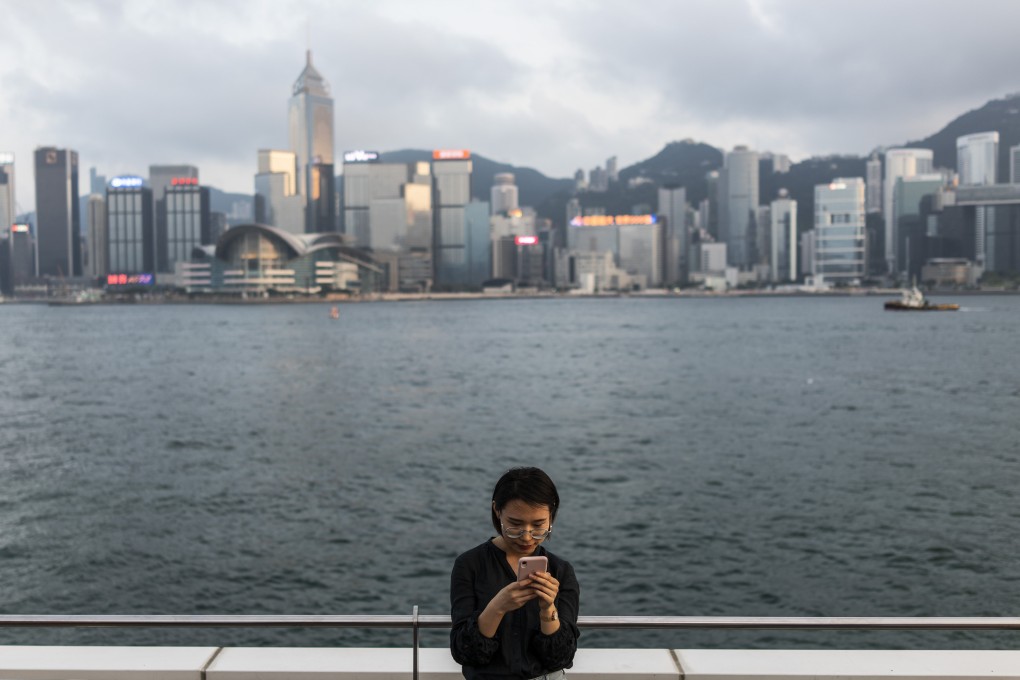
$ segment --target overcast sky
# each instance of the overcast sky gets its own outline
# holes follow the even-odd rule
[[[310,45],[315,65],[330,84],[335,101],[336,149],[467,148],[485,156],[564,178],[616,155],[622,168],[657,153],[668,141],[692,138],[724,149],[739,144],[789,154],[794,160],[829,153],[864,154],[873,148],[928,136],[959,114],[1020,89],[1020,2],[1013,0],[858,0],[851,2],[808,0],[506,0],[497,3],[472,0],[64,0],[0,0],[0,151],[14,151],[21,210],[33,210],[32,150],[47,144],[79,151],[85,192],[91,165],[104,174],[146,174],[149,164],[184,163],[198,165],[203,183],[251,194],[257,149],[287,147],[287,102]]]

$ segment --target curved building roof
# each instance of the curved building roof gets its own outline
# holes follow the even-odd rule
[[[343,236],[335,232],[303,234],[294,234],[269,225],[250,223],[235,226],[224,232],[216,242],[214,256],[223,260],[227,259],[229,246],[239,238],[250,233],[258,233],[273,241],[287,253],[289,260],[318,251],[333,250],[350,260],[355,260],[367,266],[374,267],[375,261],[362,250],[344,245]]]

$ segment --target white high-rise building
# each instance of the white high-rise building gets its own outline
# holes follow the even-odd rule
[[[511,173],[499,173],[494,176],[494,184],[491,188],[490,195],[490,208],[492,216],[519,209],[518,187],[515,184],[515,176]]]
[[[823,277],[826,282],[859,283],[866,275],[865,184],[863,178],[836,178],[829,184],[815,185],[815,242],[814,273]]]
[[[758,153],[750,150],[745,146],[736,146],[734,150],[725,154],[724,166],[720,174],[720,201],[719,240],[727,243],[727,255],[731,265],[742,268],[748,268],[752,263],[752,253],[755,235],[755,217],[759,201],[759,162]]]
[[[773,282],[788,282],[797,280],[797,201],[790,198],[786,189],[781,189],[778,198],[772,201],[770,215],[771,219],[770,240],[771,244],[770,263],[770,271]]]
[[[934,166],[933,151],[928,149],[918,149],[896,148],[885,151],[885,173],[882,193],[883,207],[882,211],[885,225],[884,250],[888,274],[896,274],[898,236],[893,202],[896,179],[910,177],[921,174],[932,173]]]
[[[957,169],[960,185],[988,185],[996,183],[999,139],[999,132],[992,131],[967,135],[957,138]],[[994,253],[989,252],[989,247],[994,247],[994,240],[987,238],[989,229],[995,224],[995,207],[980,206],[975,208],[975,257],[979,264],[995,260]]]
[[[971,134],[957,138],[957,169],[960,185],[987,185],[996,183],[999,139],[999,133],[994,131]]]

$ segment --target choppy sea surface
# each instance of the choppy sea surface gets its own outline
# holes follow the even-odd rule
[[[332,321],[325,305],[230,306],[146,305],[67,307],[0,305],[0,614],[374,614],[448,614],[449,569],[456,555],[492,536],[488,507],[492,484],[509,466],[534,463],[550,471],[564,501],[549,548],[573,562],[582,587],[582,615],[861,616],[1015,616],[1020,609],[1020,297],[963,297],[957,314],[884,313],[881,298],[573,299],[350,304]],[[963,632],[586,631],[581,646],[718,647],[1015,647],[1015,634]],[[0,630],[2,644],[407,645],[410,632],[289,629],[136,630]],[[447,634],[434,630],[423,637],[426,646],[444,646]]]

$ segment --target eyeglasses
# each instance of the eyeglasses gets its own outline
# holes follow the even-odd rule
[[[547,529],[542,529],[530,530],[517,527],[507,527],[501,523],[503,533],[507,538],[514,539],[520,539],[526,532],[533,540],[542,540],[548,537],[552,530],[551,526]]]

